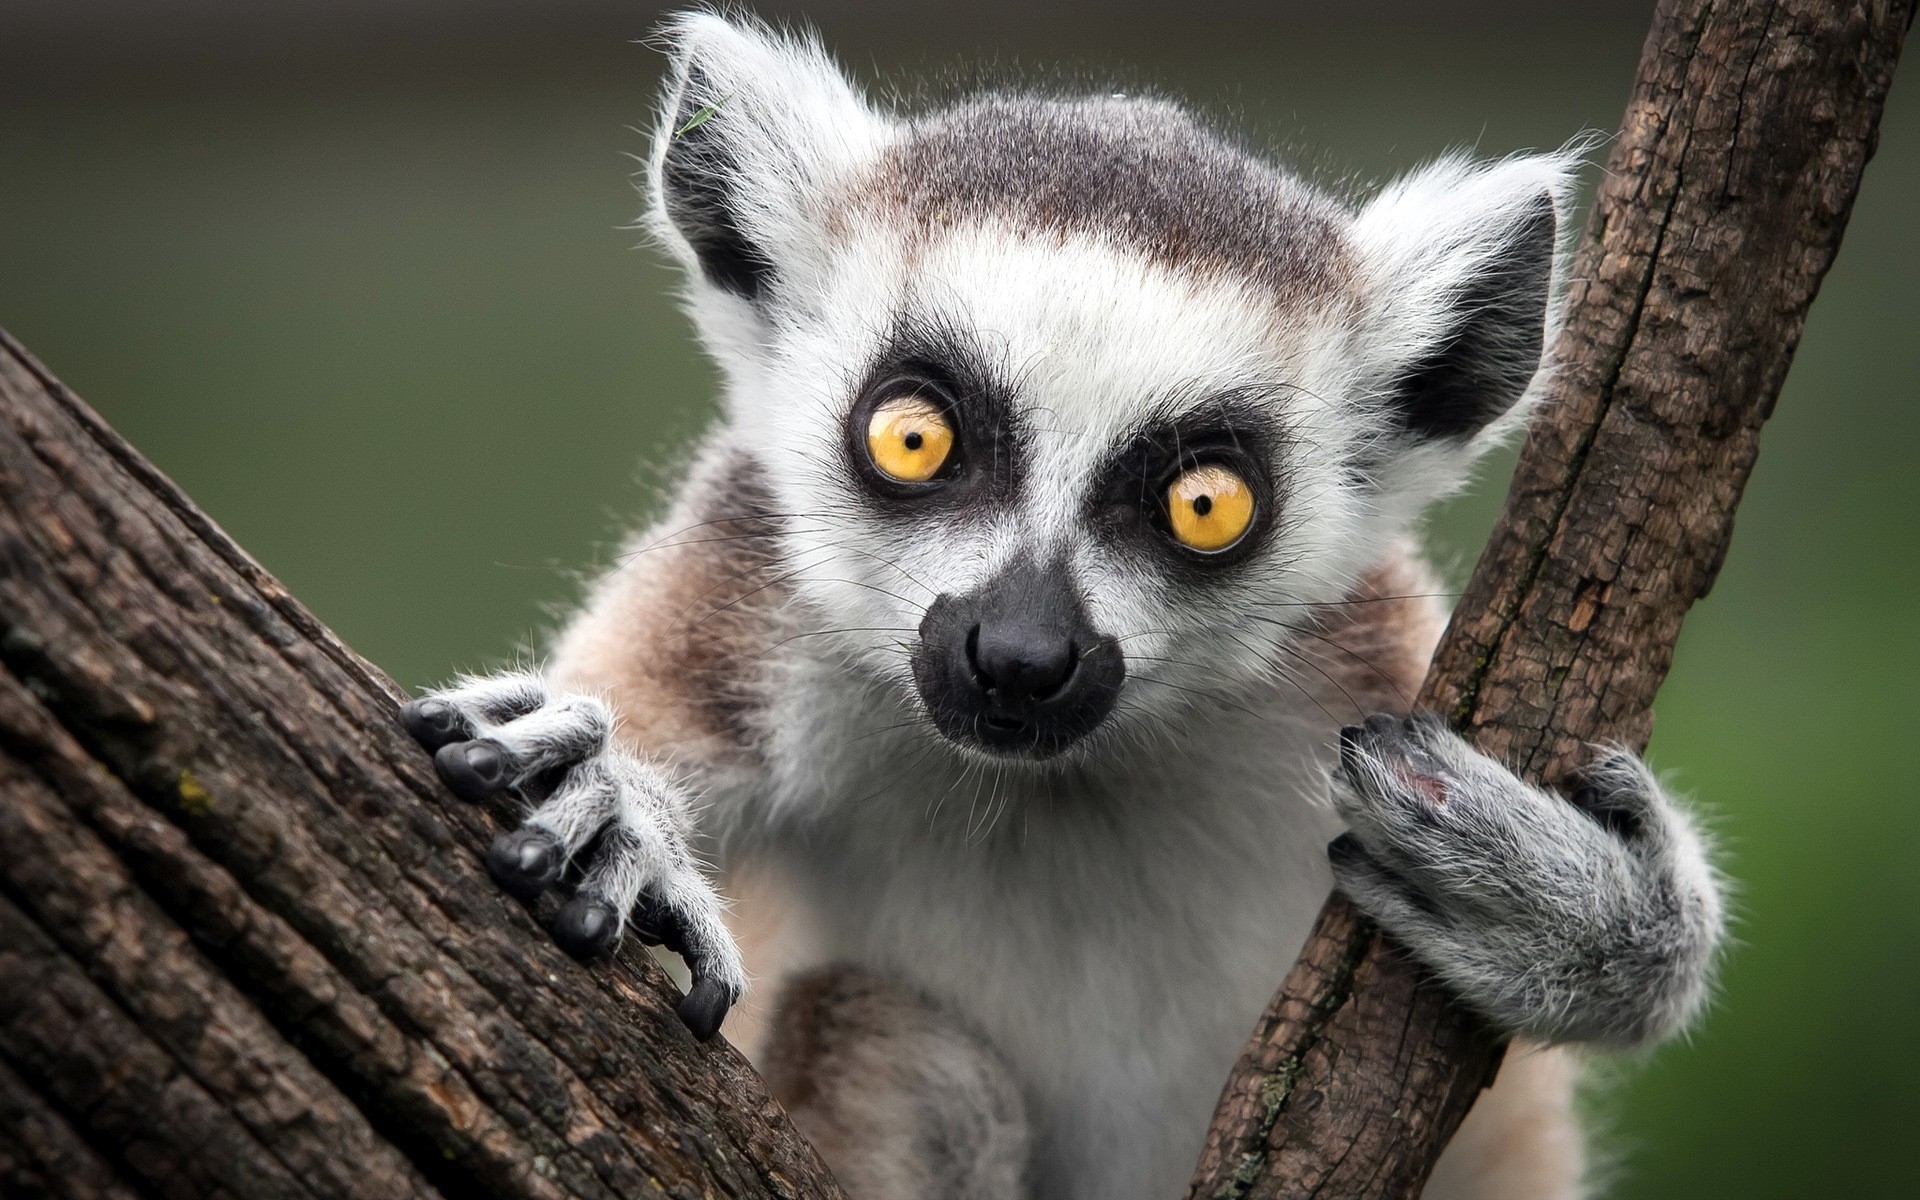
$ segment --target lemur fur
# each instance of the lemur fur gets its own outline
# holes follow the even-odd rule
[[[652,228],[688,271],[687,307],[725,379],[724,411],[661,524],[636,536],[557,641],[546,672],[470,678],[409,705],[405,718],[462,795],[517,791],[531,812],[489,859],[501,884],[523,895],[572,886],[553,936],[582,957],[610,952],[626,930],[683,955],[693,978],[681,1014],[704,1037],[726,1017],[855,1197],[1161,1198],[1180,1194],[1228,1067],[1331,887],[1340,886],[1490,1020],[1526,1040],[1441,1163],[1430,1196],[1568,1198],[1582,1187],[1568,1040],[1633,1047],[1669,1037],[1701,1004],[1721,930],[1720,897],[1699,833],[1635,756],[1602,751],[1573,802],[1535,790],[1409,706],[1445,616],[1408,531],[1527,410],[1554,329],[1573,154],[1439,161],[1354,206],[1312,188],[1161,99],[995,93],[916,117],[871,106],[813,42],[701,13],[668,25],[671,64],[649,169]]]

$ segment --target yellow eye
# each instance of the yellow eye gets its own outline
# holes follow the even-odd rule
[[[1207,552],[1223,550],[1237,543],[1251,526],[1254,512],[1254,496],[1245,479],[1227,467],[1209,464],[1197,467],[1180,474],[1169,487],[1168,502],[1171,527],[1176,538],[1186,547]]]
[[[867,449],[873,464],[889,478],[902,482],[922,482],[932,479],[947,462],[953,447],[954,431],[942,408],[934,402],[914,394],[905,394],[882,402],[873,411],[867,427]]]

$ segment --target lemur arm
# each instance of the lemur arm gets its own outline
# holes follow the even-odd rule
[[[1343,732],[1333,799],[1351,829],[1328,850],[1338,885],[1485,1016],[1505,1031],[1549,1042],[1577,1041],[1625,1048],[1653,1044],[1681,1029],[1705,1001],[1724,927],[1719,885],[1701,833],[1637,755],[1623,749],[1599,752],[1572,801],[1527,785],[1501,764],[1474,749],[1430,713],[1406,719],[1377,715]]]

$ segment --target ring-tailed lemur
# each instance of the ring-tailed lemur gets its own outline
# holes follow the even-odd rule
[[[704,14],[671,23],[672,66],[650,165],[653,225],[688,269],[692,318],[725,375],[725,410],[662,525],[637,537],[559,640],[547,671],[469,679],[408,706],[405,718],[460,795],[518,791],[535,807],[488,860],[501,885],[526,897],[572,879],[552,936],[582,957],[609,953],[625,930],[681,953],[692,972],[681,1015],[706,1037],[759,976],[733,1027],[855,1197],[1169,1198],[1180,1194],[1228,1067],[1336,883],[1493,1022],[1533,1042],[1649,1043],[1679,1028],[1701,1001],[1721,928],[1721,901],[1698,834],[1634,755],[1601,753],[1575,803],[1535,790],[1409,706],[1443,619],[1407,530],[1520,415],[1553,327],[1572,155],[1438,162],[1352,209],[1244,151],[1170,102],[990,93],[914,118],[871,107],[815,44]],[[1580,1157],[1565,1050],[1517,1053],[1447,1155],[1431,1194],[1556,1197],[1577,1191]]]

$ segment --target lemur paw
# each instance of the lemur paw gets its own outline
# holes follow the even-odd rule
[[[433,755],[438,774],[455,795],[475,803],[504,792],[536,805],[521,827],[496,839],[487,857],[489,871],[502,888],[529,902],[557,884],[577,858],[582,869],[578,885],[550,925],[555,943],[581,960],[606,956],[627,931],[684,957],[693,982],[678,1012],[696,1038],[709,1039],[746,988],[742,959],[722,919],[723,906],[689,847],[690,820],[686,798],[660,771],[611,745],[612,715],[604,703],[586,696],[553,693],[537,674],[510,673],[467,681],[406,704],[400,712],[404,726]]]
[[[1578,1040],[1622,1045],[1651,1043],[1681,1027],[1704,999],[1722,929],[1720,898],[1698,834],[1635,754],[1607,751],[1588,770],[1573,803],[1531,786],[1462,740],[1430,713],[1403,719],[1378,715],[1342,731],[1333,800],[1351,829],[1328,848],[1339,887],[1488,1018],[1509,1032],[1555,1041]]]

